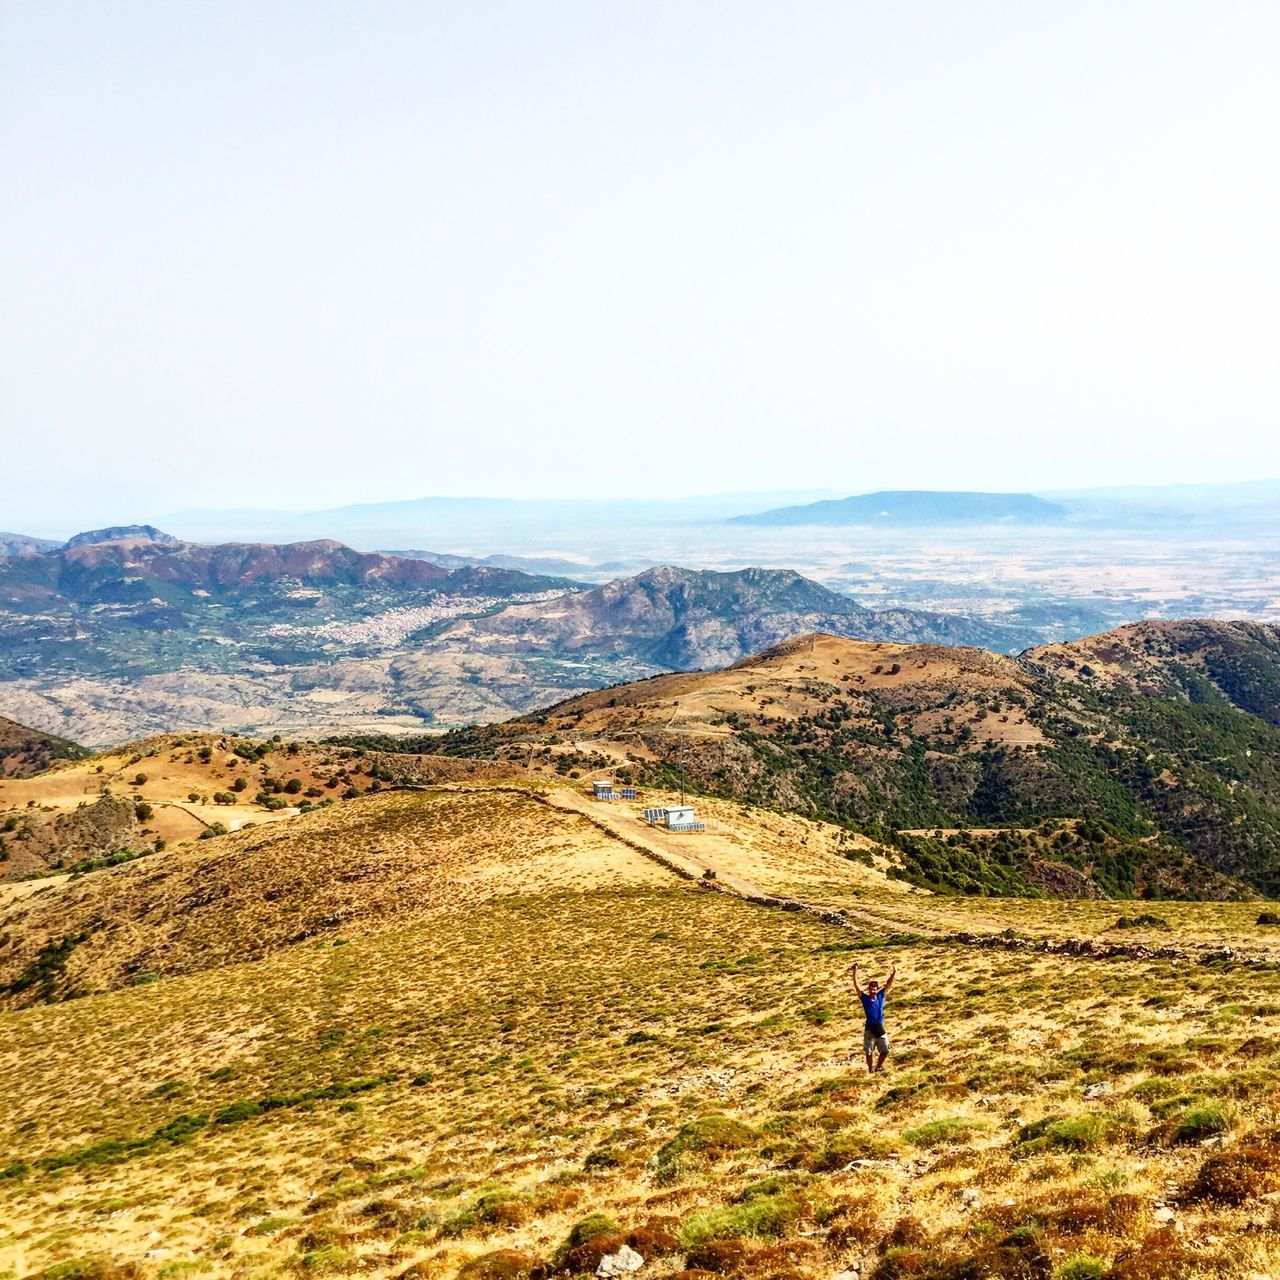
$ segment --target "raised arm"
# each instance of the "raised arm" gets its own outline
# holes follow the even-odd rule
[[[896,976],[896,965],[891,970],[890,974],[884,984],[883,989],[886,993],[889,991],[893,984]]]
[[[859,966],[857,962],[853,962],[851,972],[853,985],[856,991],[860,996],[864,994],[863,990],[859,982],[858,977]]]

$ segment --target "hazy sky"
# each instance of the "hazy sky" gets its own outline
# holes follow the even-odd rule
[[[309,506],[434,494],[563,495],[818,487],[857,492],[880,487],[1058,488],[1109,482],[1240,479],[1280,472],[1280,3],[1252,3],[755,3],[745,2],[280,3],[11,0],[0,8],[0,232],[3,236],[0,529],[154,517],[184,506]]]

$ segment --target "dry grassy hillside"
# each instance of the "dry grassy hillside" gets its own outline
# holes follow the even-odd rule
[[[1070,645],[1044,647],[1010,658],[974,649],[852,641],[828,634],[801,637],[720,671],[663,676],[579,696],[517,721],[447,734],[422,749],[511,763],[544,760],[566,770],[609,765],[648,785],[673,782],[680,768],[696,789],[837,821],[894,844],[913,882],[946,891],[1079,897],[1191,897],[1280,896],[1280,733],[1275,709],[1280,690],[1280,630],[1247,624],[1192,622],[1136,625]]]
[[[638,883],[666,883],[674,874],[696,881],[713,868],[718,886],[749,896],[829,901],[873,892],[891,898],[910,890],[847,854],[878,849],[837,828],[722,802],[703,806],[710,830],[697,834],[655,833],[641,820],[638,803],[601,808],[577,788],[553,787],[536,778],[514,785],[456,783],[442,788],[390,791],[208,839],[194,841],[158,855],[78,875],[27,882],[0,900],[0,1003],[51,1002],[261,957],[297,943],[357,935],[443,908],[463,912],[491,895],[588,883],[630,884],[638,868],[648,872]]]
[[[7,777],[25,777],[44,770],[61,760],[74,760],[87,753],[75,743],[35,730],[0,715],[0,779]]]
[[[0,947],[0,993],[68,940],[76,938],[45,985],[45,998],[61,998],[262,957],[281,948],[315,939],[348,938],[441,908],[462,912],[495,893],[510,891],[513,880],[547,889],[609,867],[609,857],[622,848],[586,822],[563,813],[552,815],[530,795],[489,790],[476,792],[392,793],[305,814],[290,822],[200,841],[172,853],[98,872],[17,900],[0,917],[7,939]],[[610,873],[625,883],[649,865],[627,866]],[[662,879],[656,868],[637,883]]]
[[[0,882],[118,862],[225,830],[232,831],[295,816],[400,781],[432,781],[489,776],[495,771],[473,763],[423,760],[310,743],[252,739],[222,734],[161,735],[56,766],[33,777],[0,779]]]
[[[1164,917],[1119,930],[1115,904],[964,902],[907,891],[851,858],[840,831],[723,802],[705,806],[707,842],[640,829],[629,806],[594,806],[568,787],[540,797],[494,789],[378,795],[55,886],[0,916],[6,950],[26,949],[64,921],[98,918],[103,926],[70,951],[53,999],[0,1013],[0,1274],[78,1280],[182,1276],[396,1276],[504,1280],[591,1273],[625,1244],[642,1259],[637,1276],[821,1280],[843,1271],[883,1279],[1262,1277],[1280,1272],[1280,972],[1269,930],[1245,904],[1159,904]],[[877,974],[898,966],[889,1012],[895,1055],[885,1076],[865,1077],[846,970],[854,958]],[[842,913],[846,924],[748,902],[728,885],[806,896]],[[1038,950],[1021,936],[1123,945],[1110,959]],[[143,957],[152,967],[140,983],[60,1002],[62,980],[109,987]],[[715,882],[687,878],[699,863],[717,870]],[[989,935],[967,943],[952,939],[958,927]]]

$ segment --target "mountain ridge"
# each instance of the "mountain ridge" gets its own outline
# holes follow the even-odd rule
[[[700,570],[664,564],[554,602],[556,606],[514,606],[492,617],[455,624],[454,634],[503,637],[528,624],[530,640],[543,644],[555,642],[573,651],[591,647],[625,651],[633,658],[676,669],[724,665],[798,631],[825,628],[872,639],[920,639],[977,642],[1000,634],[999,627],[960,616],[905,609],[872,610],[791,570],[749,568],[733,571]]]

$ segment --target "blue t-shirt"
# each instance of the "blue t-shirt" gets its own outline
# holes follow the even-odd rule
[[[863,993],[859,993],[868,1025],[883,1027],[884,1005],[887,992],[881,988],[874,997]]]

